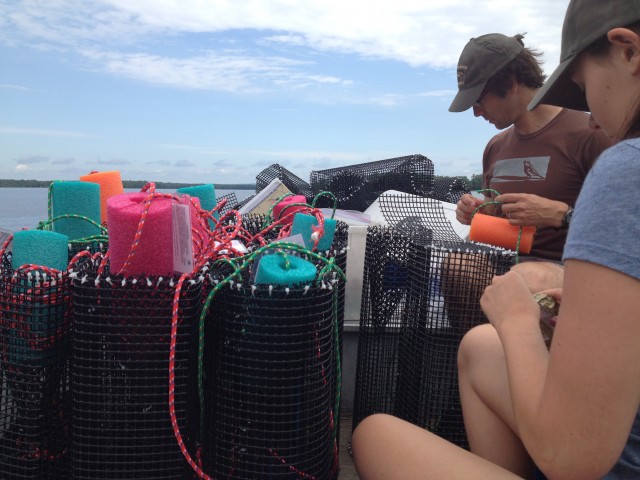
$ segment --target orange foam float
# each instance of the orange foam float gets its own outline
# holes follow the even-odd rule
[[[526,226],[522,227],[511,225],[508,219],[479,213],[476,213],[473,217],[471,222],[469,234],[469,240],[472,241],[496,246],[515,251],[518,246],[518,237],[520,237],[518,253],[528,254],[531,250],[536,227],[532,226]],[[520,228],[522,228],[522,232],[520,236]]]

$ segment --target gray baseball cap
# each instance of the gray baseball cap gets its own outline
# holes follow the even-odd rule
[[[484,89],[487,82],[510,62],[523,50],[524,46],[522,41],[523,35],[518,35],[511,37],[497,33],[491,33],[470,40],[464,48],[459,58],[457,70],[458,92],[449,108],[450,112],[461,112],[467,110],[477,101]]]
[[[571,71],[570,67],[579,54],[597,40],[607,34],[612,28],[628,26],[640,20],[640,0],[571,0],[566,13],[563,25],[560,64],[535,96],[528,106],[529,111],[533,109],[541,103],[554,105],[584,111],[589,111],[584,92],[570,79]]]

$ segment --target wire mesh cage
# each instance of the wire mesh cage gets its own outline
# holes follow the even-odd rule
[[[68,478],[70,413],[69,404],[69,368],[71,316],[69,282],[66,272],[50,272],[35,268],[11,270],[11,253],[3,255],[0,273],[0,479],[47,479]]]
[[[212,302],[207,319],[205,358],[206,426],[204,437],[204,463],[212,478],[272,479],[305,478],[328,479],[337,476],[338,461],[337,438],[339,418],[340,360],[338,345],[337,290],[311,285],[287,288],[267,285],[251,286],[247,276],[242,281],[221,289]],[[214,277],[224,278],[227,273],[213,272]]]
[[[240,202],[238,202],[235,192],[231,192],[216,198],[218,205],[221,201],[226,200],[226,202],[221,208],[218,215],[223,216],[228,212],[236,209]]]
[[[455,204],[464,194],[470,193],[470,190],[464,178],[462,177],[436,177],[434,181],[433,190],[428,196],[435,199]]]
[[[432,161],[423,155],[416,154],[343,167],[310,172],[311,188],[314,192],[329,191],[335,195],[338,208],[364,211],[376,200],[381,193],[387,190],[395,190],[420,195],[426,195],[433,190],[434,167]],[[321,199],[318,205],[323,207],[330,206],[327,199]]]
[[[285,168],[278,164],[273,164],[260,172],[256,177],[256,193],[259,192],[272,182],[276,178],[280,180],[287,188],[292,193],[296,195],[304,195],[309,201],[313,196],[312,191],[309,184]]]
[[[401,233],[409,237],[424,237],[434,241],[451,242],[459,242],[463,240],[455,230],[447,217],[441,204],[437,199],[412,195],[389,193],[385,193],[379,197],[379,206],[381,214],[389,226],[393,227]]]
[[[505,273],[513,263],[515,252],[480,244],[434,240],[433,232],[423,227],[402,232],[391,227],[368,227],[358,356],[356,374],[356,394],[354,403],[353,428],[364,418],[373,413],[390,413],[436,433],[463,447],[467,446],[457,384],[457,348],[464,334],[471,328],[487,321],[478,305],[481,294],[493,275]]]
[[[108,269],[102,273],[94,260],[79,261],[73,273],[72,292],[74,311],[74,340],[71,365],[72,410],[73,414],[72,447],[73,452],[72,473],[74,479],[185,479],[191,471],[176,440],[169,412],[174,407],[176,421],[189,448],[194,448],[189,436],[194,427],[190,416],[195,388],[194,380],[189,373],[195,359],[196,318],[201,307],[203,276],[195,277],[182,286],[178,302],[174,305],[175,278],[170,277],[109,275]],[[175,368],[170,377],[170,349],[173,306],[177,309],[177,331],[175,343]],[[175,398],[169,398],[170,381],[175,387]]]

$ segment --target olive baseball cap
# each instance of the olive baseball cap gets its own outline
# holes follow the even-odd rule
[[[524,46],[522,41],[523,35],[512,37],[497,33],[490,33],[470,40],[464,48],[459,58],[457,70],[458,92],[449,108],[449,112],[461,112],[470,108],[478,99],[482,93],[488,81],[508,64],[523,50]]]
[[[584,92],[571,80],[571,71],[570,67],[579,54],[597,40],[607,34],[612,28],[629,26],[640,20],[640,0],[571,0],[568,7],[563,24],[560,63],[557,68],[538,92],[528,106],[529,111],[533,109],[540,103],[554,105],[577,110],[589,111]]]

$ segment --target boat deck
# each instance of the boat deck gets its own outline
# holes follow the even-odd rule
[[[348,451],[348,445],[351,438],[352,418],[352,412],[341,412],[340,429],[340,449],[339,454],[340,468],[338,478],[338,480],[357,480],[360,478],[357,474],[350,455]]]

